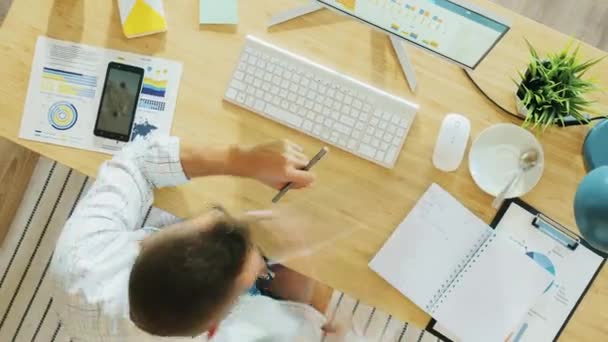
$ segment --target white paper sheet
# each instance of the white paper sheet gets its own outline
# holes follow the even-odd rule
[[[492,232],[491,228],[472,213],[447,192],[436,184],[432,184],[426,192],[369,264],[370,268],[420,307],[428,311],[440,290],[447,285],[466,264],[473,254]]]
[[[171,128],[182,70],[181,63],[169,60],[51,39],[46,37],[38,37],[19,137],[26,139],[112,154],[118,151],[122,145],[107,139],[95,137],[93,132],[108,64],[112,61],[142,67],[145,71],[144,82],[133,127],[132,140],[146,138],[153,134],[169,135]]]
[[[522,342],[553,341],[564,324],[567,318],[602,263],[603,258],[581,244],[573,251],[563,246],[547,235],[530,224],[535,216],[515,203],[511,205],[495,230],[510,239],[524,253],[555,276],[554,280],[546,289],[534,305],[511,332],[507,340],[511,342]],[[434,329],[454,341],[459,341],[443,324],[437,323]]]

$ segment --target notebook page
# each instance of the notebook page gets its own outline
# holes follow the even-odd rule
[[[431,314],[443,326],[460,340],[465,341],[504,341],[509,334],[521,320],[549,286],[553,280],[553,276],[549,272],[542,268],[522,251],[504,235],[499,234],[489,239],[467,266],[440,300]]]
[[[432,303],[451,282],[474,253],[492,232],[491,228],[473,214],[447,192],[437,185],[433,183],[427,191],[368,265],[389,283],[421,308],[428,312]]]

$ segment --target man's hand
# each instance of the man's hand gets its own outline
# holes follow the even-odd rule
[[[180,154],[181,163],[185,173],[190,178],[217,175],[229,175],[252,178],[274,188],[279,189],[287,183],[293,182],[294,188],[302,188],[310,185],[314,180],[314,175],[309,172],[300,170],[306,166],[309,160],[304,154],[301,147],[286,140],[252,146],[197,146],[181,141]]]
[[[314,175],[309,172],[301,170],[308,164],[309,160],[303,152],[301,147],[287,140],[283,140],[265,144],[258,145],[250,148],[245,148],[243,152],[244,158],[239,164],[242,169],[240,173],[257,180],[267,185],[276,189],[282,188],[286,183],[293,182],[294,188],[301,188],[309,186],[314,180]]]

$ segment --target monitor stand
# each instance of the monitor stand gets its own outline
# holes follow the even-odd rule
[[[415,72],[408,54],[405,48],[404,43],[401,39],[391,34],[387,34],[389,37],[394,50],[400,63],[401,68],[410,88],[413,93],[416,89],[417,83]],[[272,17],[268,27],[271,27],[314,12],[319,11],[325,7],[315,1],[311,1],[306,5],[300,6],[277,14]]]

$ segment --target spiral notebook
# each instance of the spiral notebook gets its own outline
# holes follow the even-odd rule
[[[503,341],[553,280],[553,276],[527,256],[505,236],[498,234],[438,185],[432,184],[427,191],[369,264],[371,268],[394,287],[424,310],[460,339],[467,341]]]

